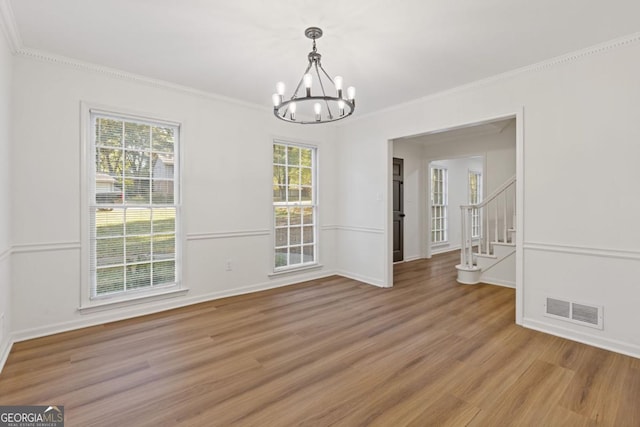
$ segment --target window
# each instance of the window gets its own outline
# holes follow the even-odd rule
[[[469,204],[477,204],[481,202],[482,194],[481,190],[482,174],[476,171],[469,171],[468,177],[469,183]],[[480,238],[480,228],[481,224],[480,217],[480,213],[479,209],[473,209],[471,212],[471,224],[472,238]]]
[[[273,148],[273,202],[275,233],[275,255],[274,270],[277,271],[316,263],[317,244],[316,239],[316,220],[317,216],[315,159],[317,151],[313,148],[275,141]]]
[[[89,227],[90,249],[89,268],[90,298],[125,295],[135,291],[163,288],[177,284],[179,280],[177,273],[178,252],[176,247],[179,219],[179,187],[178,160],[179,126],[174,124],[142,120],[92,111],[90,116],[91,124],[91,160],[88,173],[89,185]]]
[[[431,167],[431,202],[432,224],[432,243],[443,243],[447,241],[447,231],[448,227],[447,210],[448,198],[447,191],[447,169],[439,167]]]

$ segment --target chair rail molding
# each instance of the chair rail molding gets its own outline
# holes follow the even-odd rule
[[[529,250],[547,252],[551,252],[564,253],[578,255],[602,257],[633,260],[640,260],[640,251],[636,251],[619,249],[615,249],[600,247],[589,247],[574,245],[551,243],[529,242],[525,242],[523,246],[525,250]]]
[[[325,231],[332,230],[337,230],[355,232],[374,234],[384,234],[384,229],[375,227],[366,227],[343,225],[324,225],[326,226],[321,226],[321,230]]]
[[[26,253],[45,252],[67,250],[80,250],[82,246],[80,241],[60,241],[58,242],[28,243],[26,244],[14,244],[11,250],[12,254]]]
[[[213,232],[206,232],[186,233],[186,241],[199,240],[203,240],[222,239],[233,238],[252,237],[267,236],[271,234],[271,230],[267,229],[256,229],[252,230],[236,230]]]

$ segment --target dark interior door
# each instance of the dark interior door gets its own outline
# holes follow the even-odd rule
[[[403,178],[403,159],[393,158],[393,262],[403,261],[403,223],[405,215],[404,213]]]

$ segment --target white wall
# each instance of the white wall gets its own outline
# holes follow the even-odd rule
[[[4,36],[0,35],[0,370],[9,347],[9,341],[11,326],[11,306],[10,301],[11,291],[10,287],[11,247],[10,233],[11,223],[10,173],[11,163],[11,132],[10,128],[11,118],[11,88],[13,61],[13,57]],[[4,29],[0,28],[1,34]]]
[[[390,221],[388,216],[390,140],[506,116],[523,110],[524,206],[524,250],[522,297],[524,301],[523,324],[640,357],[640,313],[636,308],[640,293],[637,279],[640,266],[640,252],[638,248],[640,199],[637,194],[640,129],[640,87],[636,78],[640,73],[640,38],[636,35],[623,41],[514,73],[353,120],[339,127],[339,144],[346,156],[339,156],[342,188],[358,188],[357,192],[341,194],[341,214],[347,223],[382,230],[379,234],[368,234],[366,238],[352,237],[339,255],[351,263],[355,254],[370,261],[368,265],[353,263],[354,274],[369,274],[379,283],[388,284],[392,281],[390,269]],[[545,295],[555,295],[604,306],[604,331],[597,330],[543,317]],[[382,192],[382,203],[376,200],[377,192]]]
[[[311,273],[272,277],[272,245],[271,178],[272,141],[275,136],[288,140],[316,144],[319,148],[320,226],[337,224],[334,165],[335,151],[335,128],[294,126],[275,120],[269,107],[262,109],[110,75],[77,67],[20,56],[15,59],[14,84],[14,125],[11,180],[15,183],[12,203],[13,233],[12,306],[24,308],[13,312],[13,329],[17,339],[30,337],[118,318],[132,316],[222,296],[275,286],[330,274],[335,271],[335,248],[337,228],[332,226],[321,227],[320,238],[322,268]],[[80,186],[86,172],[81,170],[80,109],[81,101],[183,122],[183,215],[184,285],[190,290],[186,296],[132,307],[91,314],[78,314],[80,290],[86,279],[81,274],[81,253],[88,248],[81,238],[81,216],[88,210],[80,204]],[[223,268],[227,259],[232,260],[233,270],[228,272]],[[227,237],[224,233],[243,232],[245,236]]]

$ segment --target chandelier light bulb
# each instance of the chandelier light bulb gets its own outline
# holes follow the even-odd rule
[[[275,108],[276,107],[281,104],[281,97],[279,94],[275,93],[272,96],[272,100]]]
[[[341,98],[342,96],[343,82],[343,78],[340,76],[335,76],[334,80],[334,84],[336,89],[338,93],[338,98]]]
[[[314,106],[314,111],[316,115],[316,121],[320,121],[321,119],[321,113],[322,107],[320,103],[315,103]]]
[[[289,109],[291,120],[295,120],[295,115],[297,107],[295,102],[291,102],[289,105]]]
[[[278,95],[283,96],[285,92],[285,86],[284,82],[278,82],[276,85],[276,91]]]
[[[306,73],[304,76],[304,84],[306,88],[311,88],[312,84],[312,76],[310,73]]]
[[[339,100],[338,103],[339,112],[342,117],[344,115],[345,105],[345,101],[343,100]]]
[[[307,73],[303,76],[304,85],[306,89],[306,95],[307,97],[311,96],[312,76],[311,74]]]
[[[343,89],[343,78],[340,76],[336,76],[334,79],[334,83],[337,90],[339,90]]]
[[[356,91],[355,87],[351,86],[347,88],[347,96],[349,100],[354,100]]]

